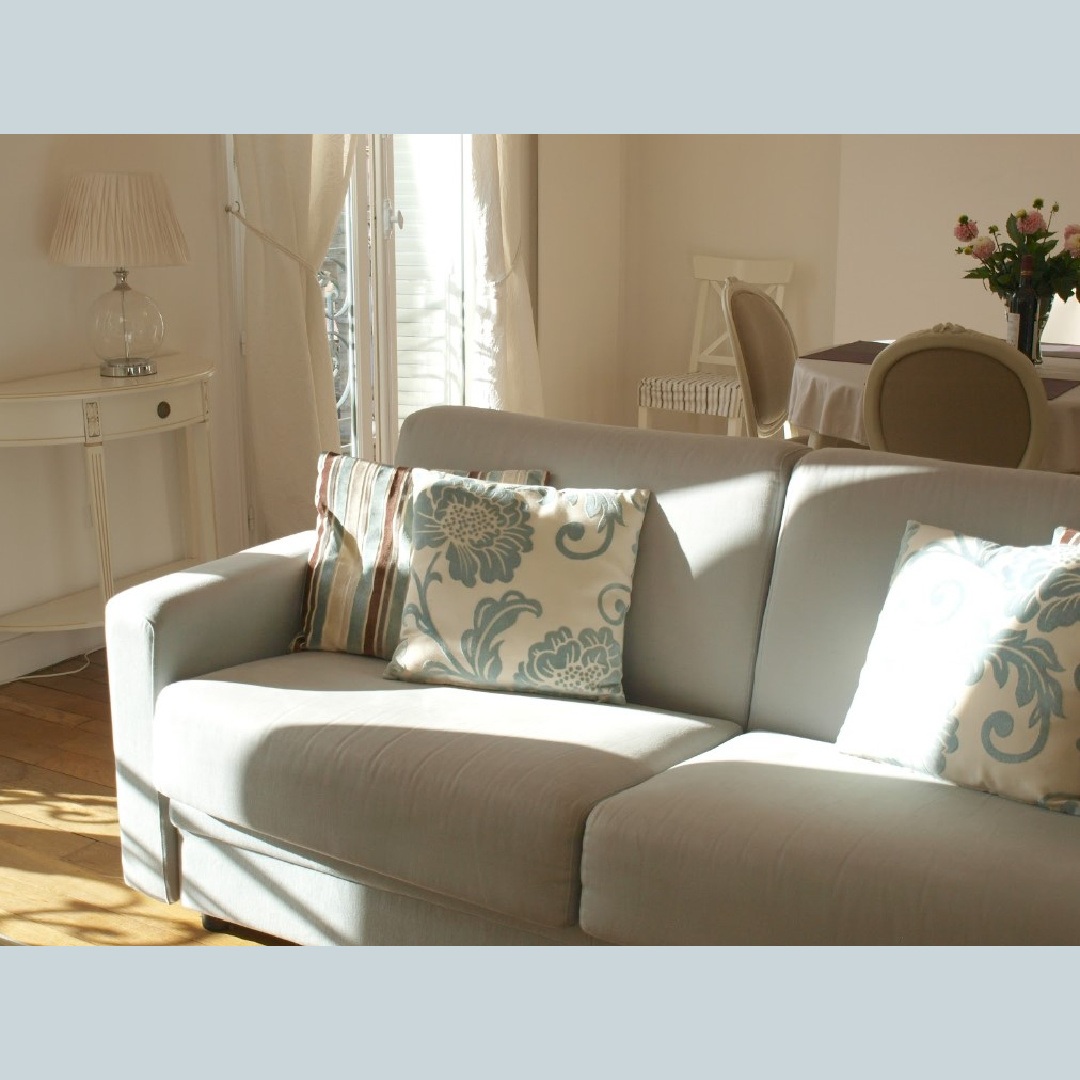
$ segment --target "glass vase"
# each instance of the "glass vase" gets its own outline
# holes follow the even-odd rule
[[[1033,364],[1039,365],[1043,363],[1042,346],[1043,333],[1049,317],[1053,301],[1053,296],[1039,298],[1038,316],[1032,360]]]

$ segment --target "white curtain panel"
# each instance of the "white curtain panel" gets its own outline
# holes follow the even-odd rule
[[[535,415],[543,415],[543,399],[534,318],[524,263],[522,228],[526,213],[524,176],[527,160],[527,136],[514,134],[471,135],[475,256],[475,309],[468,321],[472,328],[466,343],[466,403]]]
[[[249,447],[258,539],[277,537],[314,526],[314,484],[320,452],[340,449],[331,358],[326,330],[324,301],[315,275],[325,256],[346,197],[357,139],[354,135],[248,134],[233,136],[245,233],[243,265],[245,367]]]

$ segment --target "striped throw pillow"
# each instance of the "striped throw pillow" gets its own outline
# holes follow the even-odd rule
[[[413,493],[412,469],[372,463],[343,454],[326,452],[319,457],[315,499],[317,512],[315,540],[309,557],[301,631],[292,644],[293,651],[305,650],[339,652],[390,659],[397,645],[412,553],[411,544]],[[550,477],[545,470],[492,470],[446,473],[512,484],[545,485]]]

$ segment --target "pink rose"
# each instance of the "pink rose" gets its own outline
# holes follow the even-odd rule
[[[1019,232],[1025,235],[1031,235],[1045,229],[1045,221],[1040,211],[1036,210],[1031,210],[1017,216],[1017,227]]]
[[[965,214],[954,228],[954,235],[956,239],[962,243],[967,243],[976,239],[978,235],[978,223],[968,220]]]
[[[1077,231],[1067,235],[1063,243],[1064,249],[1071,257],[1076,258],[1080,257],[1080,228]]]
[[[1080,233],[1080,225],[1070,224],[1065,227],[1063,235],[1064,240],[1067,241],[1072,236]]]
[[[990,257],[996,249],[996,243],[992,237],[981,236],[976,238],[974,242],[971,246],[971,255],[980,261],[984,261]]]

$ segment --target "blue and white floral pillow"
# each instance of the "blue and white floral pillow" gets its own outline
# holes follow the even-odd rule
[[[1080,811],[1080,548],[1061,545],[1012,547],[909,521],[893,577],[848,714],[836,741],[840,751],[933,773],[959,784],[1071,814]]]
[[[622,703],[623,621],[629,608],[638,537],[650,495],[645,489],[603,490],[513,486],[437,474],[414,469],[413,553],[398,645],[386,672],[387,677],[410,681],[529,692]]]

